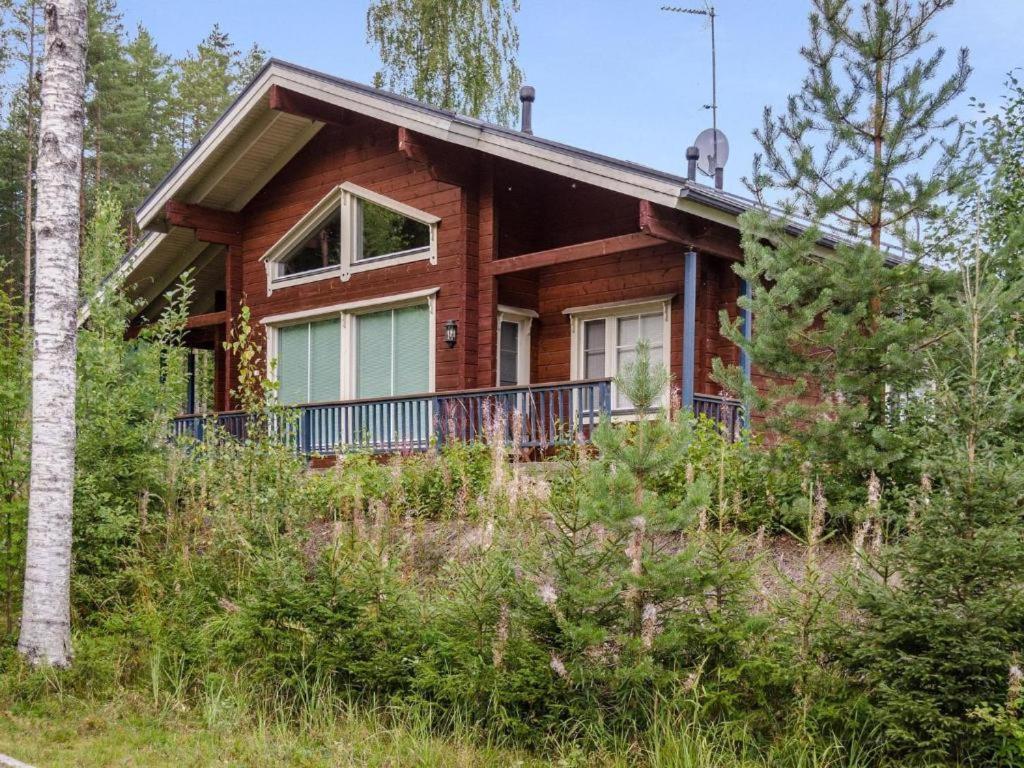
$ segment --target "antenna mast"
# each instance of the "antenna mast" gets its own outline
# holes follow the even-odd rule
[[[712,4],[706,3],[704,8],[687,8],[675,6],[662,6],[661,10],[666,12],[705,16],[710,20],[712,72],[712,101],[710,105],[704,105],[704,108],[712,110],[713,146],[713,170],[716,171],[719,166],[718,159],[717,103],[717,78],[716,55],[715,26],[716,11]]]

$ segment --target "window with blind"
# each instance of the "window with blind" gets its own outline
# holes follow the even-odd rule
[[[283,404],[293,404],[335,401],[341,399],[341,330],[339,317],[280,327],[277,332],[277,362],[278,400]]]
[[[355,395],[359,398],[368,398],[422,393],[429,391],[430,338],[429,307],[425,304],[363,314],[356,316],[355,345]]]

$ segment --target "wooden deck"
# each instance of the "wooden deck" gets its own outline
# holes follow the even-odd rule
[[[353,451],[396,453],[424,451],[446,443],[502,440],[515,449],[540,451],[576,443],[588,443],[593,430],[604,418],[634,415],[628,411],[613,411],[610,378],[582,381],[470,390],[286,406],[271,411],[267,427],[303,456],[331,456]],[[174,439],[203,441],[217,436],[244,440],[249,436],[250,415],[240,411],[211,414],[193,414],[176,417],[171,424]],[[694,395],[694,414],[716,420],[731,440],[739,436],[742,424],[742,406],[738,401],[707,395]]]

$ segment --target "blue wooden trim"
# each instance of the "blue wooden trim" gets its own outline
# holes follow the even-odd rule
[[[194,349],[188,349],[187,356],[187,379],[186,402],[186,412],[193,415],[196,411],[196,358]]]
[[[741,309],[743,336],[748,345],[752,339],[752,316],[749,309]],[[740,357],[740,363],[745,382],[749,384],[751,380],[752,367],[750,357],[746,350],[741,348]],[[741,424],[744,429],[749,428],[749,414],[750,410],[749,403],[744,403],[741,415]],[[741,280],[741,293],[749,302],[752,297],[752,288],[748,281]]]
[[[691,250],[685,254],[684,271],[683,324],[682,380],[681,385],[682,407],[692,411],[694,400],[695,366],[696,307],[697,253]]]
[[[749,310],[745,309],[741,309],[741,323],[744,339],[749,343],[752,338],[752,324]],[[748,354],[745,349],[741,348],[740,355],[740,363],[745,381],[749,382],[751,379],[751,362]],[[741,280],[741,294],[749,301],[752,295],[751,287],[746,280]]]

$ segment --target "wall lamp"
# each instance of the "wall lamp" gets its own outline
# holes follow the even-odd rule
[[[445,338],[445,342],[448,348],[454,348],[457,340],[457,320],[451,319],[444,324]]]

